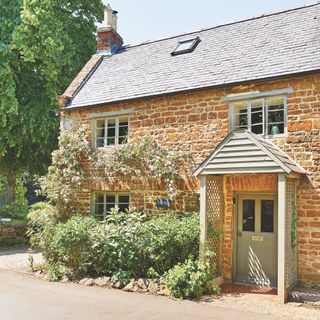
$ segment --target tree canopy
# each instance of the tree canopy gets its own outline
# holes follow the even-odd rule
[[[99,0],[0,0],[0,157],[0,175],[5,175],[10,181],[17,173],[24,172],[42,174],[50,162],[52,150],[57,146],[58,120],[54,113],[57,108],[56,96],[62,93],[94,52],[96,46],[95,35],[96,23],[102,19],[103,13],[103,3]]]

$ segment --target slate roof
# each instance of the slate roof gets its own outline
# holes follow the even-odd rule
[[[67,106],[68,108],[88,106],[121,101],[217,86],[287,75],[320,70],[320,3],[308,6],[214,27],[195,32],[133,46],[127,46],[124,51],[109,57],[103,57],[100,63],[76,93]],[[194,52],[171,57],[171,53],[179,41],[197,37],[202,40]]]
[[[195,170],[194,175],[226,174],[245,173],[289,173],[294,172],[303,174],[307,172],[297,164],[286,154],[282,151],[274,144],[271,141],[244,129],[240,129],[230,132],[226,137],[215,149],[199,167]]]

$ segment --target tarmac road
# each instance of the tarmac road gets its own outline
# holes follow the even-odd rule
[[[233,310],[215,306],[214,302],[208,303],[203,302],[177,301],[164,297],[133,293],[127,293],[119,290],[94,287],[89,287],[66,283],[52,283],[21,274],[0,269],[0,320],[49,320],[72,319],[82,320],[119,319],[141,320],[148,319],[160,320],[191,319],[203,320],[210,319],[262,320],[290,319],[259,314],[247,311]]]

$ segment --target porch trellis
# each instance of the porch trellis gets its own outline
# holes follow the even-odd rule
[[[296,243],[296,219],[297,215],[296,202],[296,180],[292,179],[286,179],[286,241],[285,270],[285,287],[287,291],[296,285],[297,279],[297,259],[296,250],[297,252]]]
[[[222,177],[217,176],[207,177],[207,187],[206,185],[207,193],[206,205],[207,211],[207,241],[209,248],[213,253],[213,255],[210,259],[210,264],[212,268],[212,272],[215,274],[221,274],[222,264],[222,229],[223,207],[223,181]]]

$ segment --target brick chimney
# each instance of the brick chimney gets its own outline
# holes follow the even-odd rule
[[[97,28],[97,48],[98,52],[101,51],[107,51],[111,52],[113,48],[121,47],[123,44],[123,40],[121,36],[117,32],[117,11],[113,10],[109,4],[105,7],[104,16],[104,20],[101,26]]]

